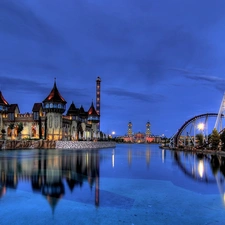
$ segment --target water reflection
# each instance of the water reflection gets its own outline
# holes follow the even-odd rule
[[[209,189],[208,184],[212,184],[214,192],[215,189],[218,194],[217,187],[225,204],[225,190],[224,186],[225,176],[225,158],[220,156],[197,154],[164,150],[159,149],[157,145],[140,145],[123,145],[119,146],[115,149],[83,151],[55,150],[10,151],[0,152],[0,197],[4,198],[8,188],[17,189],[21,188],[21,183],[28,182],[24,185],[30,184],[31,189],[34,193],[38,193],[45,197],[51,207],[53,212],[62,198],[100,206],[100,194],[101,196],[101,206],[114,207],[132,208],[135,200],[134,197],[125,196],[116,189],[111,189],[109,182],[120,184],[121,178],[131,180],[137,179],[137,184],[139,179],[145,180],[150,179],[154,180],[158,179],[171,181],[178,186],[185,187],[192,190]],[[141,191],[147,188],[149,192],[149,187],[141,187]],[[101,192],[100,189],[100,168],[101,172]],[[207,184],[201,186],[195,183]],[[140,191],[139,195],[143,194]]]
[[[75,186],[82,186],[84,182],[88,182],[91,189],[95,185],[95,197],[94,202],[97,207],[99,204],[99,155],[98,151],[67,152],[54,150],[56,151],[48,150],[49,151],[37,150],[30,152],[24,151],[6,152],[0,159],[0,195],[1,197],[5,195],[7,188],[12,188],[16,189],[19,183],[27,180],[31,182],[32,191],[41,193],[47,200],[52,208],[53,212],[59,199],[65,195],[65,181],[71,192],[73,192]]]
[[[221,156],[215,155],[196,154],[192,153],[180,152],[170,152],[173,156],[174,160],[177,164],[182,172],[186,175],[194,180],[208,184],[217,184],[218,189],[221,195],[222,200],[224,205],[225,205],[225,158]]]

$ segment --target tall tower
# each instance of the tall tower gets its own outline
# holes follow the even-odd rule
[[[48,134],[45,134],[46,138],[50,140],[59,140],[61,139],[62,129],[62,114],[65,112],[66,108],[66,103],[67,103],[64,98],[60,94],[56,85],[56,79],[54,82],[54,85],[50,93],[43,102],[44,110],[46,113],[47,122],[46,133]]]
[[[147,138],[148,137],[149,137],[151,133],[150,128],[151,124],[150,126],[150,122],[147,122],[146,125],[146,133],[145,133]]]
[[[101,81],[100,77],[97,77],[96,84],[96,112],[98,113],[99,117],[99,123],[97,125],[97,131],[100,131],[100,93]]]
[[[130,121],[128,124],[128,132],[127,133],[128,137],[132,137],[132,123]]]

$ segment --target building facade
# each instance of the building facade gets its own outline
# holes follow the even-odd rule
[[[155,142],[157,143],[161,141],[161,138],[157,136],[151,134],[151,131],[150,126],[151,126],[150,122],[147,122],[146,125],[146,130],[144,134],[144,132],[140,132],[134,133],[132,128],[133,126],[131,122],[129,122],[128,125],[127,135],[123,137],[123,141],[125,142],[136,143],[148,143]]]
[[[0,128],[2,139],[35,139],[58,140],[90,140],[99,135],[98,125],[100,122],[100,116],[95,109],[93,101],[88,111],[85,111],[83,107],[77,108],[73,101],[66,113],[66,101],[58,90],[55,79],[53,87],[48,96],[40,103],[34,103],[31,113],[27,113],[21,114],[19,108],[18,104],[9,104],[4,97],[0,90]],[[100,95],[98,103],[100,108]],[[21,132],[20,131],[21,125],[23,128]],[[100,78],[98,77],[96,84]]]

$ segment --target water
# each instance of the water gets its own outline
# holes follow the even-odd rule
[[[105,224],[127,224],[131,225],[144,224],[224,224],[225,219],[224,188],[225,162],[224,158],[183,153],[160,149],[158,145],[126,144],[118,144],[115,149],[87,150],[78,151],[70,150],[34,150],[0,151],[0,224]]]

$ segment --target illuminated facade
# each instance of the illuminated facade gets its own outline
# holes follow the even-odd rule
[[[124,142],[138,143],[142,143],[159,142],[162,140],[157,136],[155,136],[151,135],[151,133],[150,126],[151,126],[150,122],[147,122],[146,125],[146,132],[144,133],[139,132],[137,133],[133,133],[132,129],[132,125],[133,126],[131,122],[130,123],[129,121],[128,126],[127,136],[124,136],[123,138]]]
[[[62,115],[66,110],[66,101],[59,92],[55,81],[52,90],[42,103],[34,103],[33,108],[31,113],[21,114],[19,108],[18,104],[10,104],[6,101],[1,92],[0,93],[0,128],[2,139],[31,139],[64,140],[90,140],[99,133],[97,126],[101,120],[98,112],[95,109],[93,101],[88,111],[85,111],[83,107],[77,108],[73,101],[71,104],[66,114]],[[23,130],[19,133],[19,128],[22,124]]]

